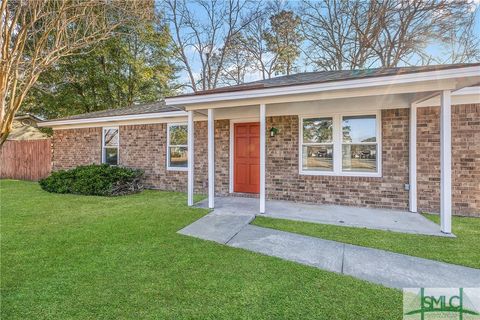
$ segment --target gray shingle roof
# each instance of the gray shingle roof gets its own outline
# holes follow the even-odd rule
[[[269,79],[256,81],[237,85],[224,87],[182,95],[187,96],[211,94],[223,92],[228,92],[268,88],[310,84],[332,82],[384,76],[424,72],[475,66],[479,66],[480,63],[472,63],[470,64],[458,64],[440,65],[409,67],[381,68],[358,70],[325,71],[300,73],[286,76],[281,76]]]
[[[58,121],[69,120],[84,119],[97,118],[117,116],[136,115],[142,114],[157,113],[180,111],[178,108],[165,106],[165,101],[157,101],[159,102],[138,105],[134,105],[129,107],[123,108],[111,109],[93,112],[82,114],[51,120],[49,121]]]

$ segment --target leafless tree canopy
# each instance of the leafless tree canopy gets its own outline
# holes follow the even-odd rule
[[[0,144],[4,143],[11,129],[13,119],[26,95],[35,83],[42,72],[63,57],[75,54],[78,50],[93,45],[110,37],[117,28],[133,18],[142,19],[150,17],[153,11],[153,3],[149,0],[41,0],[1,0],[0,15],[1,52],[0,81]]]
[[[423,64],[431,62],[439,62],[438,58],[429,53],[426,48],[434,43],[440,48],[452,42],[457,46],[455,55],[450,60],[444,59],[443,63],[473,60],[478,53],[478,41],[474,41],[474,14],[470,11],[475,6],[468,0],[373,0],[368,2],[360,0],[325,0],[319,1],[303,0],[300,8],[303,27],[307,43],[305,54],[307,61],[314,63],[318,69],[336,70],[362,68],[374,66],[391,67],[401,64]]]
[[[256,6],[255,1],[245,0],[165,0],[164,4],[166,12],[166,16],[172,27],[172,39],[175,44],[175,50],[184,70],[189,78],[188,86],[195,91],[215,88],[219,84],[222,73],[228,74],[226,63],[227,59],[231,58],[232,50],[238,47],[233,43],[237,38],[238,34],[255,19],[256,10],[252,10]],[[196,74],[195,67],[198,63],[200,72]],[[250,17],[247,13],[253,13]]]
[[[194,91],[214,88],[219,85],[242,83],[250,73],[265,79],[278,74],[289,74],[292,70],[292,66],[297,65],[299,70],[334,70],[419,64],[466,62],[479,60],[479,42],[475,34],[475,16],[473,0],[338,0],[260,1],[256,3],[249,0],[165,0],[165,11],[170,23],[178,57],[185,72],[188,76],[188,86]],[[297,17],[299,18],[300,32],[296,34]],[[429,49],[436,47],[433,53]]]

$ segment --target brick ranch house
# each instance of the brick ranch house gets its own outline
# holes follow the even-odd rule
[[[451,233],[451,214],[480,216],[480,87],[480,64],[463,64],[419,67],[302,73],[168,98],[163,102],[84,114],[45,122],[40,125],[53,128],[53,169],[58,170],[94,163],[106,163],[144,169],[147,187],[165,190],[188,191],[188,205],[193,205],[193,193],[209,194],[209,207],[214,208],[214,196],[225,196],[235,194],[259,196],[259,212],[264,213],[267,198],[302,202],[424,211],[441,213],[441,231]]]

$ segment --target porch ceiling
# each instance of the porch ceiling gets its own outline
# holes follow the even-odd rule
[[[306,115],[319,114],[320,113],[330,114],[335,112],[374,111],[384,109],[406,108],[410,106],[410,102],[413,97],[409,94],[396,94],[394,95],[373,96],[367,97],[341,98],[324,100],[304,101],[287,102],[279,103],[269,103],[266,112],[266,116]],[[259,105],[249,105],[247,106],[241,106],[218,108],[215,111],[215,120],[230,119],[247,119],[259,117]],[[206,115],[207,110],[196,110],[197,115],[202,118],[201,114]]]
[[[420,106],[436,106],[440,105],[440,101],[439,97],[440,91],[426,91],[424,92],[406,93],[356,97],[306,101],[299,101],[275,103],[268,103],[266,110],[266,116],[308,115],[356,112],[364,111],[369,112],[385,109],[409,108],[414,101]],[[258,119],[259,115],[259,105],[238,105],[240,106],[220,107],[215,109],[215,120],[234,119]],[[480,87],[470,87],[469,90],[462,90],[452,93],[452,105],[461,104],[480,103]],[[207,109],[197,109],[196,112],[195,120],[206,120],[207,113]]]

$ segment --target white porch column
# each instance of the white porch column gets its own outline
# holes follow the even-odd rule
[[[188,167],[187,190],[188,206],[192,206],[194,202],[193,198],[194,194],[194,111],[188,111]]]
[[[410,107],[410,122],[409,161],[409,208],[410,212],[417,212],[417,105],[413,102]]]
[[[209,208],[214,209],[215,186],[214,188],[215,178],[215,163],[214,156],[215,152],[214,145],[214,133],[215,135],[214,126],[215,128],[214,121],[214,109],[208,109],[208,204]]]
[[[445,233],[451,233],[452,198],[452,189],[451,184],[452,180],[451,175],[451,158],[452,154],[451,139],[451,90],[444,90],[441,94],[440,119],[440,148],[441,156],[440,154],[441,177],[440,181],[441,187],[440,204],[441,226],[441,231]]]
[[[260,104],[260,213],[265,213],[265,180],[266,158],[266,104]]]

